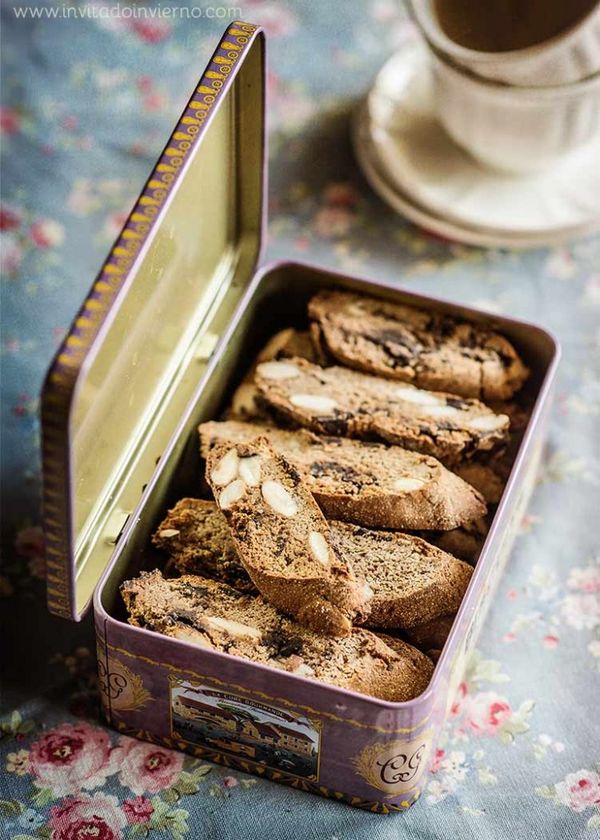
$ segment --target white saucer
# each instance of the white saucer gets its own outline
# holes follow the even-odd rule
[[[511,175],[484,168],[452,141],[437,121],[434,113],[432,79],[425,47],[411,39],[382,68],[369,95],[358,111],[354,125],[354,140],[357,157],[369,181],[376,192],[396,210],[424,228],[450,239],[490,247],[529,247],[552,244],[600,230],[600,138],[565,157],[550,171],[528,175]]]

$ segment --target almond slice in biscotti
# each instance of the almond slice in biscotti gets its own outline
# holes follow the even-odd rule
[[[327,358],[320,346],[318,328],[310,331],[300,331],[293,328],[287,328],[278,332],[270,338],[258,354],[255,361],[241,383],[237,388],[225,413],[226,417],[248,420],[258,420],[269,421],[269,411],[254,382],[254,374],[256,367],[259,363],[295,357],[299,357],[318,364],[327,364]]]
[[[323,368],[301,359],[278,361],[258,365],[255,376],[255,383],[264,398],[276,412],[318,433],[366,439],[379,438],[408,449],[431,455],[451,464],[480,452],[491,450],[506,440],[509,426],[509,416],[495,413],[481,402],[441,392],[426,391],[405,383],[400,383],[341,367]]]
[[[404,629],[430,621],[457,610],[461,602],[472,575],[472,567],[417,537],[405,534],[371,530],[344,523],[331,523],[338,547],[353,564],[357,574],[363,577],[373,590],[370,614],[364,623],[372,628]]]
[[[482,325],[454,318],[446,314],[343,291],[322,291],[312,298],[308,307],[309,315],[320,328],[321,339],[330,353],[345,365],[388,378],[408,382],[423,388],[447,391],[458,395],[486,400],[508,399],[521,388],[529,373],[512,344],[502,335]]]
[[[266,439],[258,438],[246,443],[216,443],[207,455],[206,476],[219,507],[226,517],[243,564],[257,588],[271,603],[319,632],[343,636],[351,631],[352,622],[366,615],[371,592],[362,581],[357,580],[351,567],[334,545],[328,524],[297,470],[273,450]],[[236,459],[238,464],[237,476],[227,483],[221,479],[232,477],[223,466]]]
[[[322,636],[284,616],[261,597],[243,594],[223,584],[197,576],[189,575],[174,579],[165,579],[158,570],[122,583],[121,592],[131,624],[197,645],[244,658],[254,662],[393,702],[404,702],[425,691],[433,670],[431,662],[415,648],[394,649],[368,630],[356,627],[345,637]]]
[[[202,456],[206,456],[214,441],[246,442],[259,435],[264,436],[278,453],[288,459],[302,474],[307,486],[326,516],[376,528],[449,530],[468,523],[485,514],[486,506],[480,494],[470,485],[444,467],[437,459],[396,446],[337,437],[321,437],[305,430],[290,431],[268,426],[235,421],[211,422],[199,426]]]

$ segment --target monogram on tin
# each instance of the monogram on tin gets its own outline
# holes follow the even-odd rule
[[[380,777],[383,783],[388,784],[394,784],[398,782],[409,782],[414,778],[420,768],[427,744],[421,743],[419,747],[411,754],[399,753],[384,761],[377,761],[376,765],[381,767],[380,773]]]
[[[142,678],[125,665],[121,661],[110,657],[105,660],[99,647],[100,653],[98,659],[99,688],[103,704],[113,712],[130,711],[143,707],[152,697],[145,687]]]
[[[421,781],[425,771],[432,743],[432,734],[432,728],[409,740],[380,741],[366,745],[352,760],[356,772],[371,786],[387,794],[387,798],[402,796],[406,798],[406,808],[418,798],[422,787]]]

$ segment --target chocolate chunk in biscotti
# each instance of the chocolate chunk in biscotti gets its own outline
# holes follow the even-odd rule
[[[472,572],[469,566],[416,536],[371,530],[332,520],[330,527],[332,540],[352,566],[358,578],[365,579],[373,593],[369,606],[371,611],[364,624],[370,627],[404,628],[433,619],[458,608]],[[175,508],[189,526],[180,530],[180,544],[175,550],[174,556],[179,565],[185,557],[185,572],[204,576],[230,583],[240,590],[257,593],[245,570],[224,516],[213,502],[184,498]],[[160,540],[167,552],[174,549],[169,540]]]
[[[427,653],[431,650],[442,651],[457,614],[453,613],[448,615],[440,616],[431,620],[412,627],[404,631],[403,635],[409,642],[423,652]]]
[[[399,383],[340,367],[323,368],[301,359],[295,358],[290,360],[272,361],[258,365],[255,376],[255,382],[263,396],[275,411],[320,434],[369,439],[375,437],[411,450],[434,456],[449,464],[472,457],[475,453],[489,451],[506,440],[510,419],[505,415],[497,415],[481,402],[471,399],[464,399],[448,393],[425,391],[405,383]]]
[[[179,501],[160,524],[153,537],[153,544],[169,553],[170,559],[168,570],[176,569],[180,574],[194,574],[219,580],[241,591],[256,592],[256,588],[241,563],[226,520],[213,501],[190,498],[184,498]]]
[[[202,455],[206,458],[213,441],[246,442],[259,435],[264,436],[278,453],[289,460],[302,474],[308,488],[327,517],[339,519],[374,528],[450,530],[485,514],[486,506],[479,493],[447,469],[436,459],[395,446],[334,437],[321,437],[305,430],[289,431],[263,425],[227,421],[204,423],[199,428]]]
[[[486,400],[506,400],[521,388],[529,373],[512,344],[503,336],[481,325],[454,318],[441,313],[343,291],[322,291],[311,299],[308,309],[310,318],[319,325],[326,350],[344,364],[377,375],[414,384],[423,388],[450,392],[458,395]]]
[[[367,630],[355,628],[346,636],[339,638],[319,635],[284,616],[262,598],[246,594],[211,580],[189,575],[166,580],[159,571],[152,571],[122,584],[121,593],[132,624],[207,648],[237,656],[265,665],[393,702],[409,700],[421,693],[427,686],[433,669],[426,657],[410,646],[396,650]]]
[[[257,365],[262,362],[295,357],[303,358],[314,363],[325,365],[328,360],[321,348],[318,329],[309,331],[300,331],[293,328],[286,328],[272,336],[256,357],[255,361],[242,382],[234,393],[226,413],[227,417],[235,419],[269,421],[271,417],[268,406],[262,398],[254,382],[254,373]]]
[[[472,575],[472,567],[419,538],[408,534],[371,530],[339,522],[331,525],[338,548],[353,564],[356,574],[364,578],[373,591],[369,615],[363,624],[373,628],[405,629],[456,611],[461,602]]]
[[[352,622],[365,617],[372,593],[363,581],[357,579],[350,565],[333,543],[328,524],[297,469],[274,451],[265,438],[257,438],[246,443],[216,443],[208,454],[205,474],[219,507],[226,517],[243,564],[261,594],[277,607],[318,632],[344,636],[351,631]]]

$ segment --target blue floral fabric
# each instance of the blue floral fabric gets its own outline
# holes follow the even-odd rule
[[[564,351],[548,445],[537,487],[479,644],[458,691],[421,801],[406,814],[374,815],[120,736],[104,727],[98,715],[93,635],[89,619],[76,626],[47,615],[44,600],[44,551],[39,519],[38,395],[44,371],[227,21],[227,7],[198,2],[146,3],[146,7],[196,10],[192,16],[145,18],[100,15],[113,1],[71,2],[81,17],[26,17],[15,8],[61,9],[62,2],[2,2],[3,73],[0,124],[2,135],[2,445],[3,563],[1,576],[3,664],[0,831],[2,837],[66,840],[150,837],[279,840],[476,836],[480,838],[583,838],[600,829],[598,709],[600,657],[599,449],[600,383],[600,239],[591,237],[563,247],[528,251],[482,250],[438,240],[399,218],[372,193],[358,170],[349,142],[349,115],[384,60],[406,34],[407,20],[394,0],[346,0],[342,2],[241,0],[233,16],[265,25],[269,37],[270,219],[267,258],[298,257],[541,323],[559,336]]]

